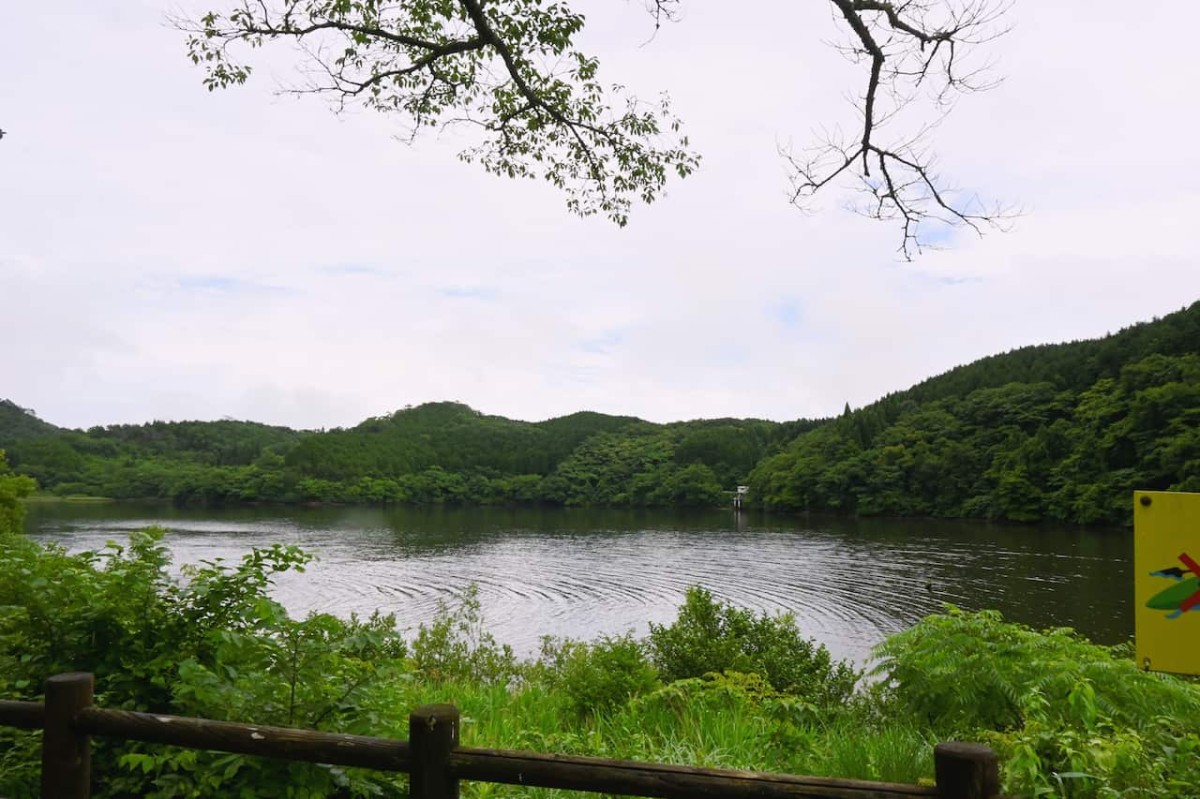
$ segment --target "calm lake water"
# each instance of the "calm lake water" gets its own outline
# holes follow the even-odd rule
[[[319,556],[304,575],[283,575],[275,594],[296,615],[318,610],[338,613],[386,611],[409,629],[432,618],[440,601],[451,601],[471,583],[478,586],[489,631],[522,653],[533,653],[543,634],[586,639],[630,630],[645,635],[648,622],[670,622],[688,585],[701,584],[735,604],[763,611],[793,611],[805,633],[826,644],[834,655],[863,662],[874,644],[949,602],[968,609],[998,608],[1009,618],[1039,627],[1071,625],[1101,644],[1122,642],[1132,635],[1132,534],[1128,532],[929,521],[784,517],[732,512],[677,513],[620,511],[269,507],[189,510],[161,505],[31,505],[27,528],[32,537],[78,549],[94,549],[152,523],[167,527],[175,563],[238,557],[254,545],[297,544]]]

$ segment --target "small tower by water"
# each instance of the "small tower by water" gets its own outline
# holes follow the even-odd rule
[[[734,508],[740,510],[743,506],[744,501],[749,491],[749,486],[737,486],[736,492],[734,494]]]

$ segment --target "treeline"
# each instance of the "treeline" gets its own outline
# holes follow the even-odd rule
[[[752,502],[773,509],[1084,523],[1124,523],[1130,517],[1129,496],[1134,488],[1200,491],[1200,302],[1175,314],[1096,340],[1024,348],[963,366],[833,420],[778,422],[726,419],[656,425],[636,418],[583,412],[534,424],[486,415],[458,403],[432,403],[367,420],[352,428],[308,433],[240,421],[155,423],[64,431],[10,402],[0,402],[0,442],[14,468],[54,494],[169,499],[179,503],[280,502],[364,502],[602,506],[713,506],[725,504],[734,486],[749,483]]]
[[[42,489],[60,495],[95,495],[120,499],[157,498],[183,503],[218,503],[263,501],[434,504],[540,504],[582,506],[715,506],[727,503],[726,491],[743,482],[757,463],[818,423],[723,419],[657,425],[634,418],[583,412],[534,424],[484,415],[460,403],[429,403],[363,422],[353,428],[313,433],[238,421],[155,423],[92,428],[84,433],[10,419],[31,414],[10,403],[0,407],[0,430],[29,430],[28,434],[0,441],[15,469],[37,480]]]

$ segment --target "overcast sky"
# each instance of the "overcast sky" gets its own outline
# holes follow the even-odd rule
[[[780,143],[808,144],[818,126],[857,125],[847,97],[861,90],[861,74],[824,43],[841,35],[824,2],[689,2],[683,19],[654,38],[640,0],[589,2],[588,48],[602,59],[601,77],[651,97],[667,89],[705,161],[655,206],[636,208],[628,228],[572,217],[549,185],[500,179],[457,161],[458,136],[399,144],[397,121],[364,110],[336,117],[320,100],[276,97],[272,90],[292,77],[290,51],[272,52],[246,87],[209,94],[166,13],[224,6],[222,0],[177,6],[154,0],[62,0],[5,5],[0,18],[0,218],[0,394],[64,426],[228,416],[305,427],[346,426],[409,404],[450,398],[491,413],[532,420],[588,409],[661,421],[721,416],[787,419],[834,414],[981,356],[1029,344],[1098,336],[1200,299],[1200,150],[1189,142],[1200,126],[1198,61],[1164,33],[1200,27],[1200,5],[1156,3],[1016,1],[1012,32],[992,49],[1007,80],[998,90],[965,99],[936,135],[943,173],[982,195],[1019,204],[1025,212],[1011,233],[955,237],[948,249],[905,263],[897,258],[898,230],[843,211],[846,196],[833,191],[807,216],[788,206]]]

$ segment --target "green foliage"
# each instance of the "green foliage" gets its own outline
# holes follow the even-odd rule
[[[25,514],[25,510],[21,500],[33,492],[36,487],[35,481],[25,476],[12,474],[7,463],[4,450],[0,448],[0,542],[6,536],[22,533]]]
[[[916,719],[942,736],[968,736],[991,742],[1003,755],[1007,790],[1021,794],[1069,797],[1194,795],[1200,770],[1200,685],[1138,669],[1126,647],[1115,649],[1093,645],[1067,628],[1039,632],[1003,620],[997,611],[966,613],[950,607],[945,615],[931,616],[876,648],[878,684],[875,689],[883,714]]]
[[[322,613],[297,621],[278,614],[239,632],[226,628],[210,635],[211,649],[204,658],[190,658],[179,664],[179,678],[172,693],[172,712],[197,717],[364,734],[371,734],[382,724],[378,687],[390,680],[406,678],[405,647],[390,618],[376,616],[364,622],[354,618],[347,622]],[[153,796],[203,796],[228,792],[231,785],[242,785],[256,796],[376,795],[399,784],[397,778],[318,766],[179,749],[162,752],[146,747],[127,747],[117,762],[128,773],[114,783],[114,788],[125,783],[132,793],[144,789],[146,777],[152,776]]]
[[[38,418],[33,410],[21,407],[10,400],[0,398],[0,442],[11,442],[46,435],[62,430]]]
[[[489,684],[493,683],[504,684],[514,678],[518,671],[516,658],[509,645],[500,645],[485,628],[476,586],[470,585],[459,598],[457,608],[440,601],[435,619],[428,625],[420,625],[412,647],[414,665],[427,679],[437,682],[455,680]]]
[[[755,420],[713,420],[679,425],[680,439],[675,451],[675,460],[681,464],[698,464],[710,469],[718,486],[733,486],[744,484],[751,471],[763,457],[791,439],[803,428],[818,426],[817,422],[795,422],[783,425]]]
[[[791,614],[759,615],[717,600],[705,588],[690,587],[676,620],[670,625],[651,624],[649,642],[653,661],[667,681],[701,677],[710,673],[735,672],[760,674],[777,691],[800,696],[817,705],[830,706],[846,701],[854,689],[858,675],[846,663],[834,662],[824,646],[802,636]]]
[[[809,510],[849,510],[862,514],[968,517],[1030,522],[1047,519],[1085,524],[1130,522],[1133,489],[1194,490],[1200,486],[1200,340],[1199,303],[1170,317],[1096,341],[1024,349],[974,363],[848,414],[792,443],[785,451],[760,463],[749,478],[754,498],[770,507]]]
[[[580,506],[611,505],[644,505],[669,473],[673,447],[669,437],[656,431],[647,431],[639,435],[598,434],[587,440],[559,465],[549,483],[559,490],[553,498],[567,505]]]
[[[302,568],[309,558],[294,548],[277,546],[253,551],[236,564],[209,562],[185,568],[182,582],[171,579],[161,529],[134,534],[126,547],[112,544],[100,552],[70,554],[56,547],[41,547],[15,535],[0,546],[0,697],[36,700],[46,677],[56,673],[81,670],[95,673],[98,702],[109,707],[342,730],[357,729],[372,718],[360,712],[360,694],[401,666],[405,650],[389,619],[342,621],[325,615],[294,622],[267,594],[274,574]],[[320,767],[302,768],[233,756],[140,746],[120,747],[106,743],[97,747],[96,769],[104,777],[105,795],[200,796],[251,789],[256,796],[325,795],[345,787],[346,775]],[[27,795],[32,771],[17,764],[0,775],[0,795]],[[22,739],[15,744],[28,755],[29,744]]]
[[[162,498],[184,505],[263,501],[353,503],[402,503],[411,505],[520,504],[711,507],[726,504],[733,483],[722,483],[713,469],[740,476],[747,469],[745,456],[732,468],[722,448],[690,446],[685,457],[676,458],[676,443],[710,430],[708,422],[661,426],[630,418],[584,412],[533,424],[481,414],[460,403],[429,403],[368,420],[351,429],[307,434],[245,422],[185,422],[93,428],[87,432],[57,431],[10,442],[16,467],[51,492],[123,498]],[[721,430],[738,430],[756,452],[784,438],[795,426],[756,421],[721,420]]]
[[[628,634],[617,637],[604,637],[592,643],[543,639],[541,659],[532,672],[539,679],[561,689],[566,695],[572,710],[580,716],[608,713],[626,704],[631,698],[648,692],[660,686],[657,672],[649,662],[646,644]]]
[[[132,535],[127,547],[111,543],[103,551],[69,554],[59,547],[40,547],[19,536],[7,541],[0,553],[0,652],[8,653],[2,673],[22,690],[33,690],[49,674],[80,670],[96,673],[97,691],[131,710],[165,711],[179,676],[179,664],[192,659],[209,662],[217,645],[216,635],[241,634],[276,622],[286,614],[267,594],[273,575],[302,567],[309,557],[294,548],[279,546],[254,550],[232,567],[218,561],[185,568],[186,583],[175,582],[166,575],[170,557],[161,542],[165,531],[153,528]]]
[[[667,177],[685,177],[699,165],[664,95],[649,105],[598,79],[599,63],[574,45],[585,19],[563,3],[515,0],[500,4],[451,3],[429,0],[346,2],[293,0],[235,6],[227,13],[212,12],[178,24],[188,33],[189,58],[205,70],[204,83],[210,90],[244,84],[252,67],[232,59],[239,48],[251,49],[279,41],[308,44],[316,31],[334,57],[321,61],[322,91],[340,98],[340,104],[359,104],[375,111],[399,115],[411,133],[466,122],[483,140],[459,154],[463,161],[480,163],[490,174],[543,179],[566,193],[568,208],[581,215],[602,214],[624,226],[632,202],[651,202],[663,193]]]
[[[940,742],[929,730],[904,719],[892,719],[874,724],[863,724],[860,718],[849,716],[838,720],[825,732],[823,744],[812,756],[811,765],[799,773],[837,774],[848,778],[909,784],[929,781],[929,763],[931,750]]]
[[[718,602],[702,589],[691,589],[673,624],[653,627],[647,642],[626,635],[593,642],[547,642],[539,661],[523,664],[485,632],[477,592],[470,590],[405,643],[390,617],[342,620],[322,614],[292,620],[268,595],[273,575],[304,566],[307,556],[285,546],[253,551],[237,563],[200,563],[171,578],[160,531],[149,530],[99,552],[68,553],[11,535],[0,541],[0,698],[38,699],[45,677],[68,669],[95,672],[99,705],[404,739],[409,708],[432,702],[454,702],[462,711],[464,744],[901,782],[928,781],[933,744],[950,737],[988,742],[1001,753],[1006,794],[1067,799],[1157,796],[1196,797],[1200,776],[1200,685],[1140,671],[1125,650],[1094,646],[1068,630],[1036,631],[1003,621],[995,612],[965,613],[952,608],[892,637],[877,649],[876,683],[851,695],[855,674],[800,637],[791,618],[762,616]],[[405,796],[405,780],[395,775],[99,739],[93,756],[99,796],[195,797],[216,796]],[[39,764],[37,735],[0,727],[0,796],[35,797]],[[524,796],[518,788],[473,783],[463,788],[467,799]]]
[[[181,503],[245,501],[288,497],[296,478],[284,472],[282,456],[307,434],[279,427],[227,420],[215,422],[155,422],[144,425],[95,427],[85,433],[46,426],[31,435],[7,439],[0,429],[0,446],[8,445],[14,468],[36,479],[43,489],[62,495],[85,494],[118,498],[169,498]]]
[[[777,693],[760,675],[728,672],[674,681],[635,698],[603,723],[607,729],[618,730],[630,741],[629,751],[621,753],[622,757],[645,758],[644,751],[667,751],[667,761],[717,767],[753,769],[767,759],[787,760],[793,755],[781,743],[794,743],[795,723],[806,726],[813,720],[811,708],[802,700]],[[680,730],[688,730],[690,734],[680,736]]]

